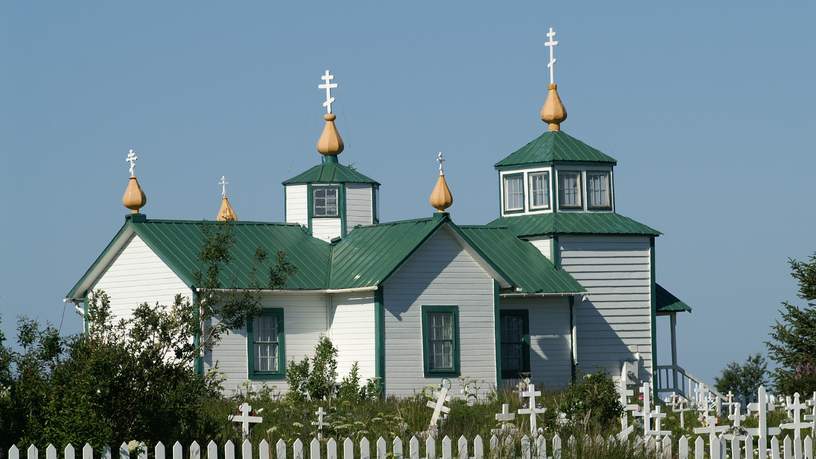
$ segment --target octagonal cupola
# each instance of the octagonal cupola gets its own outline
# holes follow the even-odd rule
[[[341,164],[338,156],[346,148],[335,123],[337,117],[332,111],[332,106],[335,100],[331,91],[339,86],[333,81],[334,77],[327,69],[321,78],[324,82],[317,87],[325,91],[326,98],[323,104],[327,111],[323,116],[325,124],[316,146],[321,156],[321,163],[283,182],[285,199],[285,219],[287,223],[297,223],[303,225],[315,237],[328,241],[343,237],[355,227],[361,225],[369,225],[378,223],[377,207],[379,183],[357,171],[354,167]]]
[[[500,212],[502,217],[558,212],[614,212],[613,167],[617,164],[615,159],[564,132],[560,127],[567,117],[566,109],[558,92],[558,86],[555,81],[555,33],[551,27],[545,45],[549,48],[550,58],[548,65],[550,80],[546,99],[539,113],[541,120],[547,124],[547,131],[495,164],[499,174]]]

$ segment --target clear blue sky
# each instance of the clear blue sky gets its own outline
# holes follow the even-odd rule
[[[435,181],[435,151],[446,153],[449,179],[456,201],[451,214],[459,223],[484,223],[497,217],[497,178],[491,164],[543,132],[537,113],[546,93],[545,28],[555,26],[559,34],[557,81],[570,116],[562,129],[617,158],[617,210],[665,232],[657,241],[657,279],[694,307],[694,313],[680,318],[679,360],[689,371],[710,379],[728,361],[761,350],[781,300],[795,298],[795,287],[788,274],[786,257],[804,257],[816,250],[814,200],[816,111],[814,9],[813,2],[734,2],[686,1],[671,9],[654,2],[217,2],[63,2],[19,2],[0,5],[0,216],[0,310],[7,335],[21,313],[59,325],[63,311],[62,297],[123,223],[121,200],[128,176],[124,155],[130,146],[139,152],[138,176],[148,196],[148,217],[199,219],[214,217],[219,203],[218,176],[227,175],[232,199],[241,220],[283,220],[281,181],[317,163],[314,145],[322,127],[319,75],[330,67],[340,84],[335,107],[346,148],[340,159],[382,182],[382,219],[388,220],[430,215],[426,199]],[[64,334],[79,331],[79,318],[69,308],[61,328]]]

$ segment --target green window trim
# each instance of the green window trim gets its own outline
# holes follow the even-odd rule
[[[494,280],[493,296],[494,316],[494,343],[496,375],[496,389],[500,388],[502,384],[501,346],[501,334],[500,311],[500,286],[498,282]]]
[[[503,214],[511,214],[524,213],[526,209],[526,191],[524,181],[524,175],[523,171],[518,173],[506,174],[501,175],[501,207]],[[521,190],[521,207],[519,208],[507,209],[507,195],[506,180],[520,177],[521,181],[520,192]]]
[[[249,319],[246,326],[247,348],[247,357],[248,379],[253,380],[271,380],[284,379],[286,367],[285,346],[285,331],[284,310],[281,308],[263,308],[261,313],[257,317],[275,317],[277,321],[278,347],[278,371],[258,371],[255,369],[254,334],[254,325],[255,317]]]
[[[421,306],[422,316],[423,365],[425,377],[456,377],[460,376],[460,353],[459,310],[458,306],[452,305],[425,305]],[[452,314],[452,365],[450,368],[438,369],[432,369],[430,359],[430,349],[431,345],[430,334],[430,314],[434,313],[447,313]]]
[[[583,210],[584,192],[583,175],[580,170],[559,170],[557,174],[557,185],[558,207],[559,209],[568,210]],[[576,196],[577,204],[571,205],[565,205],[563,202],[566,195],[562,179],[563,174],[576,175],[576,182],[577,188],[575,192]]]

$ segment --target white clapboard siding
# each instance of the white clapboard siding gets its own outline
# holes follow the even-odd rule
[[[333,239],[341,236],[341,222],[340,218],[312,218],[312,235],[316,238],[329,242]]]
[[[577,364],[582,371],[591,372],[600,369],[606,370],[611,374],[618,372],[622,360],[633,360],[636,352],[640,353],[646,375],[651,374],[651,275],[649,238],[625,236],[562,236],[559,240],[561,266],[573,275],[588,291],[588,301],[576,305],[575,316],[577,331]]]
[[[128,318],[132,316],[132,311],[142,303],[154,304],[171,305],[178,294],[185,295],[189,300],[192,296],[191,290],[145,243],[139,236],[134,234],[112,261],[92,287],[93,291],[100,289],[105,291],[110,298],[111,313],[118,318]]]
[[[552,239],[548,237],[534,237],[532,238],[526,239],[533,245],[546,257],[552,261],[552,252],[551,248],[552,244]]]
[[[346,216],[347,232],[350,232],[356,225],[369,225],[373,224],[373,188],[371,184],[360,184],[350,183],[346,185]]]
[[[532,379],[536,385],[543,384],[544,388],[548,390],[562,388],[568,385],[571,380],[570,329],[570,314],[568,301],[567,297],[549,298],[532,298],[502,298],[500,302],[501,310],[510,310],[527,309],[529,318],[530,358],[530,367]]]
[[[459,307],[461,375],[482,381],[481,388],[485,393],[496,383],[494,341],[493,280],[474,258],[464,250],[447,228],[442,228],[429,238],[384,284],[386,385],[388,395],[412,395],[427,384],[437,384],[440,378],[425,378],[423,366],[421,312],[422,305],[455,305]]]
[[[329,336],[338,350],[338,375],[342,377],[348,374],[355,361],[359,364],[360,377],[364,380],[375,376],[375,320],[374,297],[372,293],[344,293],[332,295],[330,299],[332,303],[329,318]]]
[[[304,184],[300,185],[287,185],[285,188],[285,194],[286,214],[285,219],[287,223],[297,223],[307,227],[308,223],[308,206],[307,185]]]
[[[293,360],[299,361],[305,356],[313,354],[314,348],[321,336],[327,333],[328,317],[327,319],[328,295],[320,293],[311,294],[267,294],[262,297],[262,306],[272,308],[284,308],[285,354],[287,362]],[[234,330],[223,338],[205,357],[205,368],[210,368],[216,365],[225,378],[223,385],[227,394],[237,390],[241,384],[247,381],[248,375],[247,342],[246,329]],[[281,391],[285,391],[287,387],[285,380],[273,380],[269,381],[252,381],[254,384],[272,386]]]

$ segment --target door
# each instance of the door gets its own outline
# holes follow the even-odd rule
[[[521,374],[530,372],[529,329],[529,319],[528,310],[524,309],[500,311],[501,331],[501,366],[503,379],[519,379]]]

